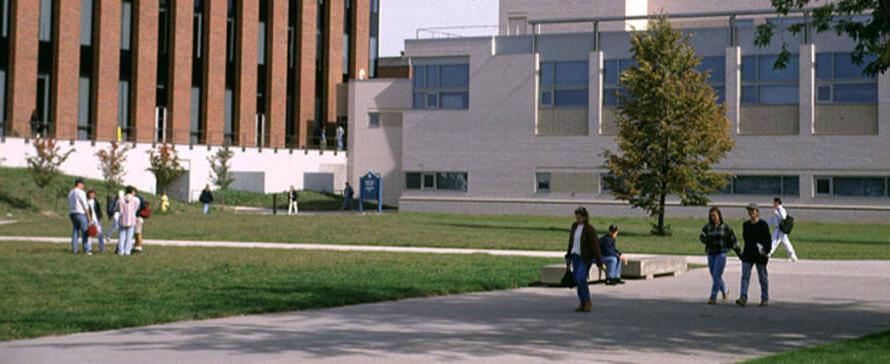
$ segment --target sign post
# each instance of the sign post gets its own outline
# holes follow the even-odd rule
[[[382,177],[372,172],[369,172],[360,178],[359,203],[359,212],[363,212],[365,200],[377,200],[377,209],[378,213],[382,212],[383,201],[382,198]]]

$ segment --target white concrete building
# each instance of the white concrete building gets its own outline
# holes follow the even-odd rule
[[[630,65],[628,28],[645,26],[644,16],[665,12],[676,26],[691,34],[691,41],[703,59],[702,68],[712,71],[711,83],[726,106],[737,147],[716,168],[736,175],[729,189],[711,198],[714,205],[740,207],[751,201],[766,204],[780,195],[798,218],[890,222],[890,73],[869,79],[849,59],[854,42],[830,33],[783,37],[793,55],[789,68],[777,70],[771,67],[780,49],[779,35],[770,47],[759,48],[752,44],[757,24],[770,21],[782,26],[798,20],[801,13],[782,20],[770,11],[770,0],[719,1],[675,0],[501,0],[499,34],[493,36],[406,40],[405,52],[412,66],[412,80],[378,79],[349,83],[349,179],[353,184],[368,170],[384,175],[385,202],[406,211],[435,211],[514,214],[569,213],[574,205],[587,205],[595,214],[642,215],[616,199],[603,187],[602,151],[615,149],[614,109],[620,71]],[[669,207],[670,215],[704,216],[703,208]],[[732,209],[731,215],[742,216],[742,209]]]

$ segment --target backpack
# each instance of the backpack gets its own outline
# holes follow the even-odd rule
[[[149,202],[143,200],[141,208],[138,212],[137,215],[141,218],[146,219],[150,218],[152,213]]]
[[[790,234],[794,226],[794,219],[791,215],[787,215],[786,218],[781,221],[778,227],[781,232],[787,235]]]

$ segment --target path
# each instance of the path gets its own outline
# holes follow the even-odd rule
[[[749,307],[744,309],[728,304],[709,306],[703,304],[709,284],[708,271],[699,269],[675,278],[635,281],[619,287],[592,286],[595,312],[581,315],[570,311],[576,302],[571,290],[554,288],[536,288],[378,303],[329,309],[176,323],[138,328],[0,343],[4,363],[186,362],[191,363],[249,362],[280,363],[402,363],[447,361],[505,363],[557,362],[668,363],[730,362],[890,329],[890,261],[803,261],[793,264],[782,261],[770,264],[772,304],[769,308]],[[732,291],[737,293],[739,270],[734,258],[724,275]]]

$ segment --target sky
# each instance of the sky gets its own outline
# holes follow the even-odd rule
[[[418,28],[449,26],[480,25],[498,25],[498,0],[380,0],[380,57],[398,56],[400,51],[404,49],[404,39],[414,39]]]

